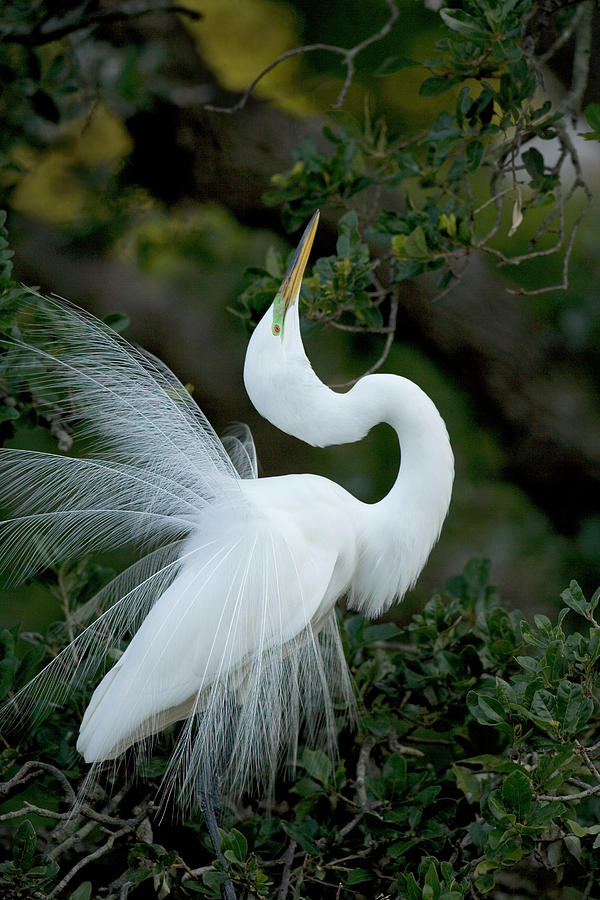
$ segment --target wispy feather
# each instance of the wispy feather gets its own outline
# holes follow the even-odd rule
[[[55,411],[74,433],[80,458],[7,448],[0,450],[0,505],[11,513],[0,525],[0,576],[14,584],[49,566],[96,551],[133,546],[137,560],[74,613],[69,626],[79,632],[72,643],[17,695],[6,716],[31,714],[41,697],[58,704],[98,673],[103,676],[90,701],[82,723],[78,747],[88,761],[100,764],[171,723],[184,718],[164,787],[186,805],[193,799],[201,769],[227,749],[225,780],[231,790],[272,781],[282,759],[295,757],[302,721],[310,734],[334,745],[334,701],[352,708],[352,693],[333,611],[319,611],[319,601],[298,564],[297,536],[280,521],[268,516],[245,487],[246,480],[257,478],[256,452],[249,431],[241,425],[221,442],[183,385],[159,360],[128,343],[99,320],[62,300],[47,300],[32,292],[20,318],[20,336],[4,340],[13,369],[40,403]],[[329,576],[334,562],[324,560]]]

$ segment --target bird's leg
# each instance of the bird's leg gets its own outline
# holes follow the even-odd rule
[[[221,850],[222,843],[219,828],[221,823],[222,805],[222,787],[223,777],[229,764],[233,748],[235,727],[235,708],[232,697],[229,693],[225,696],[222,723],[222,741],[221,752],[217,754],[211,765],[206,765],[199,775],[198,782],[198,797],[202,813],[215,854],[228,876],[221,888],[223,900],[237,900],[234,887],[229,877],[229,866]]]
[[[210,769],[205,768],[199,778],[198,795],[200,806],[210,839],[216,856],[226,872],[228,872],[228,864],[221,851],[221,837],[219,830],[221,819],[221,789],[222,775],[213,773]],[[236,900],[235,890],[229,876],[222,886],[222,892],[223,900]]]

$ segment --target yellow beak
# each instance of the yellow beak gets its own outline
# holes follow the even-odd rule
[[[313,215],[306,228],[289,267],[285,275],[275,299],[272,330],[274,335],[280,335],[283,339],[283,324],[286,312],[298,295],[304,273],[310,253],[319,221],[319,211],[317,210]]]

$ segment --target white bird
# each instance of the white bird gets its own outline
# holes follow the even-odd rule
[[[312,474],[257,478],[254,444],[247,430],[220,441],[183,386],[160,361],[130,344],[85,312],[59,301],[34,300],[22,341],[15,339],[9,351],[38,394],[63,411],[86,455],[81,459],[13,448],[0,451],[0,504],[13,506],[14,516],[0,524],[0,565],[14,582],[63,559],[134,544],[138,559],[73,616],[72,626],[84,630],[18,697],[20,711],[44,697],[56,703],[77,687],[100,677],[81,722],[77,748],[89,764],[110,760],[174,722],[184,720],[165,780],[165,789],[187,804],[207,766],[223,772],[230,790],[237,791],[274,777],[283,758],[294,759],[303,719],[308,724],[309,740],[335,742],[334,700],[352,705],[352,690],[335,620],[335,602],[345,596],[350,608],[378,618],[415,583],[440,532],[449,505],[453,478],[453,457],[445,425],[431,399],[411,381],[395,375],[368,375],[346,393],[335,393],[317,378],[306,356],[300,334],[298,293],[319,218],[314,214],[276,298],[250,338],[244,369],[245,386],[256,409],[278,428],[317,447],[360,440],[374,425],[385,421],[397,431],[402,459],[395,484],[381,502],[364,504],[331,480]]]

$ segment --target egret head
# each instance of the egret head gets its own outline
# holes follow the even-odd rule
[[[310,220],[273,302],[254,330],[247,349],[244,370],[244,380],[247,392],[254,406],[261,415],[281,430],[315,445],[322,446],[324,442],[321,432],[323,420],[322,398],[332,393],[316,376],[306,355],[302,341],[298,308],[298,300],[302,279],[308,260],[319,218],[318,210]]]
[[[313,215],[307,226],[273,303],[272,334],[279,337],[283,340],[285,317],[290,306],[297,302],[304,272],[307,264],[319,220],[319,211],[317,210]]]

